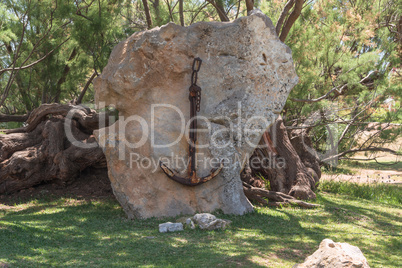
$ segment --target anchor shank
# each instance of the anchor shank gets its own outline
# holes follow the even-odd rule
[[[170,169],[164,164],[160,161],[160,167],[165,174],[170,178],[175,181],[184,185],[193,186],[199,185],[208,181],[215,177],[219,174],[223,167],[223,162],[221,162],[220,166],[211,170],[210,174],[204,177],[198,177],[196,173],[196,152],[197,130],[197,121],[196,117],[198,112],[200,111],[201,93],[201,88],[197,86],[197,82],[198,72],[200,68],[202,62],[200,58],[195,58],[192,67],[193,71],[191,79],[191,85],[189,89],[190,113],[190,119],[191,121],[189,129],[189,164],[188,171],[189,177],[185,178],[181,177],[177,175]]]
[[[189,160],[190,164],[189,169],[189,175],[192,176],[196,173],[195,155],[196,151],[195,149],[197,137],[197,132],[196,134],[197,128],[197,119],[195,118],[197,114],[196,107],[196,97],[192,96],[192,92],[190,90],[190,120],[192,120],[190,125],[189,134],[190,139],[189,148]]]

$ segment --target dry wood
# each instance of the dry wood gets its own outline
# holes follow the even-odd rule
[[[0,114],[0,122],[25,122],[28,118],[28,114],[22,115],[14,115]]]
[[[243,183],[243,189],[246,197],[259,203],[263,205],[277,207],[290,205],[294,205],[305,208],[314,208],[319,207],[319,205],[306,202],[297,199],[292,196],[279,192],[265,190],[265,189],[254,187],[244,182]],[[269,201],[265,200],[268,199]]]
[[[316,206],[299,200],[315,199],[316,197],[314,190],[321,176],[320,165],[317,155],[314,150],[307,150],[306,147],[312,148],[311,142],[307,135],[306,130],[296,130],[289,136],[281,116],[276,121],[262,137],[259,145],[254,152],[248,164],[244,169],[241,175],[244,187],[244,192],[249,199],[264,205],[273,206],[289,205],[290,204],[308,208]],[[265,190],[266,182],[260,179],[262,175],[269,183],[270,191]],[[268,204],[264,198],[269,198]]]
[[[78,121],[82,126],[91,130],[94,130],[98,128],[98,123],[100,114],[80,106],[69,105],[65,105],[55,103],[51,104],[44,104],[39,107],[32,112],[25,123],[29,124],[25,127],[15,129],[7,130],[5,134],[30,132],[34,130],[42,121],[46,120],[49,115],[53,116],[60,115],[65,117],[68,113],[72,113],[72,118]]]
[[[97,166],[106,167],[106,160],[102,150],[97,144],[92,133],[94,129],[98,128],[100,115],[90,109],[71,105],[49,104],[44,104],[32,112],[27,120],[28,126],[15,131],[8,131],[13,133],[4,135],[0,135],[0,194],[5,193],[11,193],[23,189],[31,187],[44,182],[57,182],[60,184],[67,184],[73,181],[81,171],[89,167]],[[91,148],[80,146],[67,139],[65,126],[69,126],[72,134],[76,141],[87,144],[94,144]],[[66,118],[66,114],[75,112],[70,118]]]

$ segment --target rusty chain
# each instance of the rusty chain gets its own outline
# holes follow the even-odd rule
[[[198,77],[198,73],[200,69],[202,62],[202,60],[198,57],[194,59],[192,67],[192,71],[190,91],[190,99],[193,97],[197,98],[196,99],[196,109],[198,113],[200,111],[201,95],[201,89],[200,87],[196,85]]]

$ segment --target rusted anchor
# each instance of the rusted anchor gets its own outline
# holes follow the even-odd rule
[[[189,143],[188,178],[183,178],[178,176],[170,169],[166,165],[161,162],[159,163],[161,168],[166,175],[173,180],[184,185],[192,186],[196,186],[206,182],[217,176],[223,168],[223,164],[221,161],[220,167],[212,169],[209,175],[204,177],[197,177],[196,170],[196,158],[195,156],[196,150],[195,146],[197,138],[197,119],[195,118],[200,110],[201,94],[201,88],[196,85],[198,76],[198,72],[200,69],[202,61],[199,57],[195,58],[192,66],[192,70],[191,85],[189,89],[190,111],[190,118],[191,122],[189,132],[190,143]]]

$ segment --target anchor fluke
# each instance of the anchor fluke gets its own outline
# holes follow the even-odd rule
[[[204,177],[198,177],[196,176],[196,172],[193,172],[192,176],[185,178],[179,176],[174,173],[171,169],[161,162],[159,162],[160,167],[165,174],[170,178],[175,181],[181,184],[189,186],[196,186],[204,183],[212,179],[218,175],[221,171],[223,167],[223,162],[221,162],[219,167],[218,168],[214,168],[211,170],[209,175]]]

